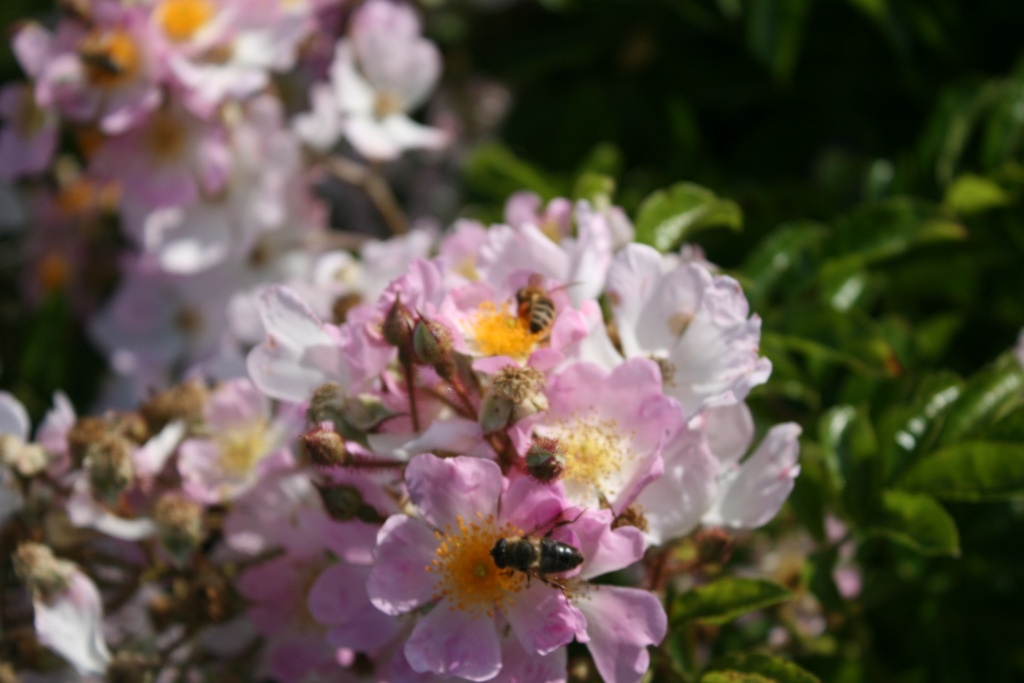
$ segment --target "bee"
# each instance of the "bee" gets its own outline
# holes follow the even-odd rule
[[[528,579],[537,578],[547,585],[560,589],[565,595],[565,588],[550,576],[570,571],[580,566],[585,559],[580,550],[572,545],[550,538],[555,528],[574,522],[575,520],[557,523],[542,537],[535,536],[533,532],[523,536],[504,537],[497,540],[490,553],[497,567],[525,573]]]
[[[102,76],[113,78],[120,76],[125,73],[125,67],[120,63],[108,52],[101,49],[92,49],[84,48],[79,53],[80,58],[87,68]]]
[[[535,273],[530,275],[527,285],[518,289],[515,296],[517,307],[517,317],[526,324],[530,333],[548,335],[557,315],[556,305],[551,297],[553,293],[578,283],[569,283],[551,290],[543,289],[544,276]]]

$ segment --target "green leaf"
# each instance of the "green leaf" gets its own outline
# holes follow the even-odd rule
[[[695,620],[715,624],[725,623],[745,613],[787,601],[794,597],[792,592],[780,585],[763,579],[725,578],[694,589],[679,596],[672,605],[670,620],[674,624]]]
[[[872,364],[857,356],[829,346],[813,339],[768,332],[763,332],[762,337],[762,351],[771,358],[770,349],[792,352],[804,356],[809,360],[815,362],[846,367],[854,372],[877,376],[883,376],[887,375],[885,366],[880,363]]]
[[[720,198],[709,189],[690,183],[677,183],[668,189],[655,191],[640,204],[636,220],[636,240],[651,245],[664,253],[675,250],[696,231],[704,228],[722,226],[738,230],[742,227],[742,212],[734,201]]]
[[[1006,205],[1011,204],[1011,197],[1002,187],[992,180],[983,176],[972,174],[963,174],[955,179],[947,190],[943,205],[950,210],[958,214],[971,214]]]
[[[898,474],[917,459],[920,453],[925,452],[931,439],[926,438],[927,434],[934,432],[936,424],[941,422],[949,408],[961,394],[963,380],[953,372],[941,371],[924,377],[908,403],[897,408],[880,420],[883,450],[887,450],[894,473]]]
[[[820,683],[819,679],[793,662],[765,653],[753,652],[755,653],[738,653],[724,658],[712,668],[717,672],[729,671],[748,675],[752,674],[777,683]],[[707,680],[706,674],[702,681]]]
[[[749,283],[745,288],[748,298],[755,309],[759,308],[756,303],[761,301],[789,274],[799,271],[806,273],[813,273],[815,268],[814,257],[819,250],[827,230],[822,224],[811,222],[782,224],[766,236],[748,257],[743,268],[743,273]]]
[[[522,190],[534,191],[546,200],[563,194],[558,182],[548,174],[521,159],[501,143],[493,143],[479,146],[469,157],[465,170],[467,183],[476,191],[495,200],[503,201],[514,192]]]
[[[876,436],[872,425],[865,412],[850,406],[841,406],[825,412],[819,424],[819,432],[827,462],[832,462],[842,488],[843,501],[850,516],[856,520],[863,521],[870,519],[879,505],[879,496],[883,469]]]
[[[903,490],[926,493],[940,499],[966,501],[979,501],[1002,500],[1024,496],[1024,444],[984,441],[958,443],[945,448],[917,462],[898,482]]]
[[[769,678],[761,675],[731,670],[722,670],[706,673],[700,678],[701,683],[778,683],[775,679]]]
[[[1019,406],[1010,411],[984,430],[982,434],[986,440],[1024,443],[1024,406]]]
[[[956,557],[960,555],[959,536],[955,522],[942,506],[928,495],[895,490],[883,491],[881,510],[879,516],[865,528],[866,533],[884,536],[926,555],[947,555]]]
[[[833,258],[822,265],[822,281],[826,283],[846,280],[855,269],[874,265],[903,255],[915,248],[928,244],[964,240],[968,235],[963,225],[940,212],[933,206],[925,202],[905,197],[896,197],[866,204],[837,220],[832,234],[826,243]]]
[[[995,365],[972,376],[955,402],[950,406],[945,420],[938,435],[938,445],[948,445],[974,436],[1002,415],[1006,407],[1020,398],[1024,387],[1024,369],[1012,354],[1007,354]]]
[[[614,178],[601,174],[587,172],[577,178],[572,195],[574,199],[584,199],[594,204],[609,204],[615,191],[616,184]]]
[[[748,4],[747,37],[748,48],[758,60],[770,68],[774,76],[782,80],[788,80],[792,73],[798,58],[809,6],[808,0],[754,0]]]
[[[623,161],[621,152],[615,144],[604,142],[596,145],[580,164],[576,171],[576,175],[579,176],[590,173],[613,177],[621,174]]]
[[[885,19],[888,14],[888,5],[887,0],[846,0],[851,4],[858,8],[871,18],[880,22]]]

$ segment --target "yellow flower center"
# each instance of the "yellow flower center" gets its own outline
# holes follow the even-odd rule
[[[84,66],[86,75],[92,85],[103,88],[112,88],[134,79],[139,70],[140,62],[139,49],[132,35],[124,30],[115,29],[108,31],[92,33],[83,40],[79,47],[79,54]]]
[[[400,95],[388,90],[378,91],[374,102],[374,116],[379,120],[396,113],[400,113],[404,111],[404,104]]]
[[[480,276],[476,268],[476,260],[475,255],[464,257],[452,266],[453,271],[471,281],[476,281],[480,280]]]
[[[264,420],[258,420],[228,429],[215,437],[218,443],[220,452],[220,465],[222,470],[229,475],[240,477],[247,475],[269,450],[268,426]]]
[[[164,0],[157,11],[156,17],[159,25],[170,39],[177,42],[189,40],[200,28],[208,22],[213,15],[215,10],[214,5],[208,0]]]
[[[435,536],[439,542],[435,558],[425,570],[437,576],[434,600],[445,599],[450,609],[471,612],[473,619],[483,613],[492,618],[496,611],[504,611],[514,602],[514,595],[525,586],[525,574],[516,570],[498,569],[490,553],[496,542],[502,537],[522,535],[523,531],[506,526],[501,528],[497,527],[493,516],[484,517],[478,513],[478,522],[467,524],[460,515],[457,519],[457,530],[447,526],[444,532],[436,531]]]
[[[507,356],[518,359],[526,358],[535,347],[543,339],[544,334],[530,334],[528,322],[510,312],[508,304],[504,304],[498,309],[492,302],[488,301],[480,305],[471,322],[471,334],[481,355],[486,356]]]
[[[623,432],[614,419],[602,419],[594,415],[579,416],[558,426],[553,435],[565,450],[565,467],[564,480],[567,491],[589,492],[596,489],[599,495],[613,499],[618,492],[621,471],[627,462],[637,456],[630,449],[631,435]]]

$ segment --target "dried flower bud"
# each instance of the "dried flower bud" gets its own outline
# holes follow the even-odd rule
[[[14,569],[18,576],[37,594],[45,599],[67,589],[75,568],[74,564],[68,561],[58,559],[49,547],[36,543],[28,542],[20,545],[13,556]]]
[[[68,447],[72,461],[77,466],[81,466],[85,458],[86,452],[89,447],[109,433],[110,428],[106,421],[98,417],[80,417],[69,431],[67,435]]]
[[[2,434],[0,438],[0,463],[8,465],[24,477],[32,477],[43,471],[50,464],[50,456],[40,445],[33,443],[25,443],[18,437],[12,434]]]
[[[117,653],[108,666],[105,680],[109,683],[152,683],[155,679],[155,675],[158,662],[152,657],[136,652],[127,652],[123,651]]]
[[[209,395],[207,387],[201,381],[193,380],[172,387],[165,391],[157,394],[141,405],[139,411],[146,421],[151,432],[155,434],[168,424],[176,420],[182,420],[191,428],[202,423],[204,419],[204,411]]]
[[[454,374],[455,368],[451,334],[445,326],[438,322],[420,317],[416,324],[413,335],[413,346],[417,362],[430,366],[444,379],[450,379]]]
[[[542,483],[548,483],[558,480],[565,472],[565,456],[564,449],[556,439],[545,437],[535,437],[525,456],[526,470],[529,476]]]
[[[133,442],[140,445],[144,443],[148,440],[151,434],[144,418],[137,412],[116,413],[111,419],[113,430]]]
[[[401,303],[401,298],[398,294],[385,317],[382,327],[382,336],[388,344],[397,348],[399,352],[399,359],[405,366],[413,361],[413,330],[415,322],[411,311]]]
[[[163,496],[156,504],[153,517],[157,525],[160,541],[179,567],[184,565],[188,558],[203,538],[203,525],[202,521],[203,509],[201,505],[178,493],[170,493]]]
[[[88,473],[93,492],[96,497],[112,505],[115,504],[121,492],[131,483],[134,476],[134,468],[131,458],[133,446],[128,440],[121,436],[108,433],[88,447],[83,464]]]
[[[332,429],[318,426],[301,435],[300,441],[311,461],[316,465],[323,467],[341,466],[349,462],[350,458],[343,437]]]
[[[324,422],[337,422],[343,418],[345,407],[345,398],[343,390],[339,384],[332,382],[328,382],[316,388],[311,398],[306,414],[307,420],[314,425]]]
[[[524,418],[542,411],[548,409],[548,401],[543,391],[547,382],[544,374],[534,368],[510,365],[503,368],[492,378],[489,392],[507,399],[514,405],[509,418],[509,424],[516,422]]]
[[[532,367],[521,367],[513,365],[507,365],[497,372],[491,380],[491,391],[507,398],[515,403],[521,403],[527,400],[534,394],[542,390],[545,386],[546,382],[544,374]]]
[[[317,489],[324,504],[325,509],[333,519],[343,522],[357,520],[369,523],[378,523],[384,521],[383,516],[372,506],[364,502],[361,492],[354,486],[346,484],[331,486],[318,486]]]

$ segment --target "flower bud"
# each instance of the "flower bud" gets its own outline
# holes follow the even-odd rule
[[[50,464],[50,456],[42,447],[34,443],[25,443],[18,437],[12,434],[2,434],[0,438],[0,464],[6,464],[16,471],[23,477],[32,477],[43,471]]]
[[[416,362],[431,366],[442,379],[452,379],[455,369],[453,354],[451,334],[445,326],[440,323],[420,317],[416,324],[413,335],[413,345]]]
[[[539,371],[530,367],[521,367],[510,365],[501,369],[491,380],[490,393],[507,398],[514,406],[510,416],[510,424],[547,409],[548,405],[547,398],[543,392],[546,382],[545,376]]]
[[[556,439],[545,437],[535,437],[526,453],[525,462],[527,474],[534,479],[542,483],[549,483],[557,480],[564,474],[566,461],[563,447]]]
[[[478,419],[479,423],[485,435],[492,434],[506,429],[511,423],[511,418],[515,405],[507,398],[490,392],[483,398]]]
[[[87,450],[92,444],[108,434],[110,429],[106,421],[98,417],[80,417],[68,432],[67,436],[68,448],[73,463],[77,466],[82,466]]]
[[[355,397],[350,397],[345,400],[343,408],[343,419],[347,425],[357,432],[365,433],[377,427],[380,423],[397,414],[385,405],[379,397],[369,394],[361,394]]]
[[[193,380],[185,382],[153,396],[140,406],[139,412],[147,423],[151,432],[155,434],[168,424],[176,420],[183,420],[190,429],[202,423],[204,419],[204,411],[209,395],[207,387],[201,381]]]
[[[310,423],[317,424],[324,422],[336,422],[343,418],[344,404],[344,393],[340,385],[334,382],[328,382],[315,389],[306,412],[307,419]]]
[[[182,567],[203,538],[202,506],[180,494],[170,493],[163,496],[156,504],[153,517],[156,522],[161,543],[174,560],[177,566]]]
[[[0,683],[18,683],[18,678],[13,667],[5,662],[0,661]]]
[[[318,426],[301,435],[300,441],[310,459],[315,465],[323,467],[342,466],[349,462],[350,458],[343,437],[332,429]]]
[[[382,327],[382,336],[388,344],[397,348],[399,352],[399,359],[404,365],[411,364],[413,356],[413,345],[412,338],[415,321],[410,310],[401,303],[401,298],[399,293],[386,315]]]
[[[107,434],[87,448],[83,464],[88,474],[93,493],[98,498],[112,505],[116,503],[121,492],[130,485],[134,476],[134,468],[131,458],[132,444],[124,437],[113,434]]]
[[[379,523],[385,520],[383,516],[372,506],[364,502],[361,492],[354,486],[347,484],[330,486],[316,486],[324,505],[325,509],[333,520],[344,522],[357,520],[369,523]]]
[[[16,573],[36,594],[45,599],[67,589],[75,569],[74,563],[58,559],[49,547],[33,542],[25,542],[18,547],[13,557],[13,564]]]
[[[138,412],[125,412],[114,414],[110,419],[112,430],[123,436],[133,442],[140,445],[146,442],[150,436],[149,428],[144,419]]]

